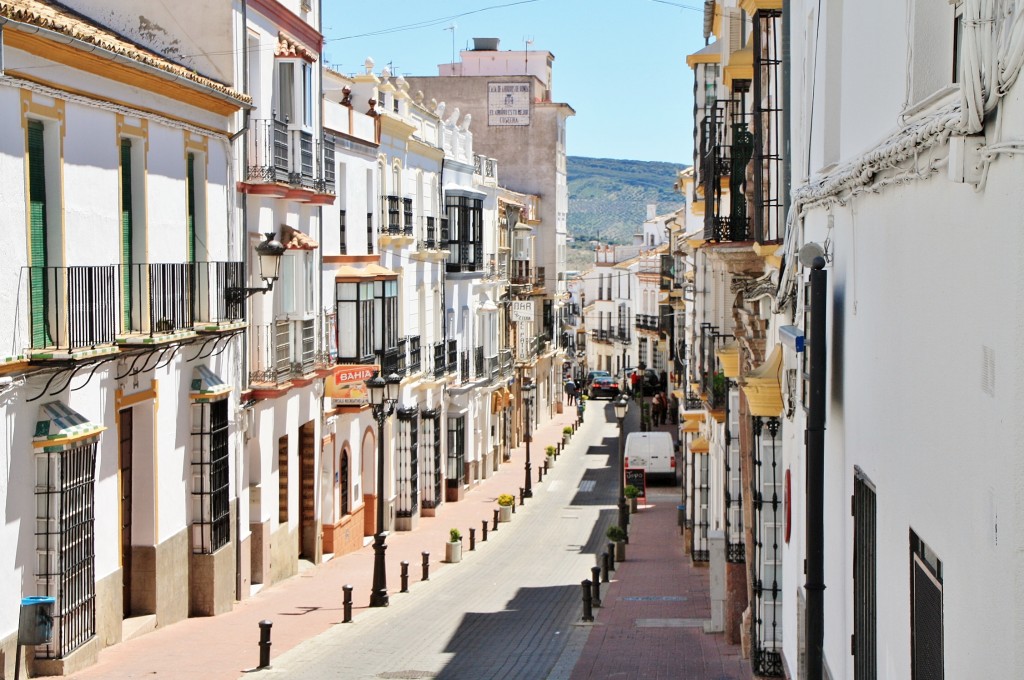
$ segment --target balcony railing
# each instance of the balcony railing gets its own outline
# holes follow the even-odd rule
[[[287,122],[274,119],[253,119],[249,121],[248,136],[248,150],[249,164],[246,170],[246,181],[256,182],[280,183],[324,193],[335,193],[334,163],[335,138],[331,136],[326,137],[322,146],[308,130],[290,129]]]
[[[382,219],[383,230],[390,235],[397,235],[401,234],[400,211],[400,197],[392,195],[382,197],[384,215]]]
[[[509,280],[511,285],[528,285],[532,283],[532,268],[527,260],[512,260],[512,272]]]
[[[248,137],[248,154],[249,162],[246,179],[252,181],[288,183],[290,167],[288,129],[286,122],[270,119],[252,119],[249,124]]]
[[[51,348],[68,351],[113,343],[120,328],[120,296],[118,286],[118,267],[114,265],[102,266],[26,267],[29,283],[30,345],[32,349]]]
[[[381,366],[381,372],[385,377],[394,373],[404,377],[404,356],[401,355],[398,347],[386,349],[378,353],[378,359]]]
[[[140,263],[122,267],[122,285],[125,298],[124,306],[125,312],[123,332],[127,334],[145,334],[151,336],[158,333],[167,333],[194,328],[194,314],[192,295],[194,289],[193,274],[194,269],[192,263],[176,263],[144,264]]]
[[[514,364],[513,359],[513,354],[511,349],[503,349],[499,351],[498,359],[500,374],[501,376],[506,377],[511,376]]]
[[[474,348],[474,360],[473,362],[475,370],[474,375],[475,379],[481,379],[488,375],[488,372],[484,364],[484,349],[481,345]]]
[[[421,243],[424,248],[432,250],[439,248],[438,235],[438,230],[435,224],[435,218],[431,216],[424,216],[424,236]]]
[[[499,376],[499,360],[497,356],[484,358],[484,377],[492,382],[497,380]]]
[[[636,326],[638,329],[649,330],[658,330],[660,321],[659,316],[655,315],[641,314],[636,314]]]
[[[447,341],[447,373],[456,373],[458,369],[458,357],[457,342],[454,338]]]
[[[604,341],[611,339],[611,331],[607,329],[595,329],[593,332],[595,340]]]
[[[240,262],[197,262],[192,264],[195,269],[193,302],[195,306],[194,317],[197,322],[219,323],[238,321],[244,319],[245,306],[244,301],[238,299],[228,300],[226,289],[245,287],[244,263]]]
[[[403,208],[403,226],[402,233],[406,236],[412,236],[414,224],[413,215],[413,198],[402,198]]]
[[[470,353],[468,350],[464,350],[461,354],[461,359],[460,363],[461,369],[459,373],[461,383],[465,383],[469,382],[470,376]]]

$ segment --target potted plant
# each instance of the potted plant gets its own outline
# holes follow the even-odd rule
[[[451,563],[456,563],[461,561],[462,551],[462,536],[460,531],[456,528],[450,528],[450,540],[446,545],[446,562]]]
[[[610,525],[606,531],[606,535],[609,540],[615,544],[615,559],[618,561],[624,561],[626,558],[625,542],[626,538],[626,533],[624,529],[617,525]]]
[[[568,444],[572,434],[573,434],[573,430],[571,426],[565,426],[563,429],[563,446]]]
[[[640,495],[640,489],[634,485],[630,484],[624,487],[624,496],[629,500],[629,509],[631,513],[637,513],[637,500]]]
[[[549,445],[545,447],[545,451],[547,459],[547,463],[548,467],[552,467],[554,465],[556,457],[557,449],[554,445]]]
[[[499,522],[511,522],[512,509],[515,502],[514,496],[509,494],[500,494],[497,500],[499,507]]]

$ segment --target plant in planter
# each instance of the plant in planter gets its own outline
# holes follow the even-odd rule
[[[548,467],[552,467],[554,465],[557,455],[557,447],[553,445],[549,445],[545,447],[545,451],[547,459],[547,463]]]
[[[456,528],[450,528],[450,540],[446,545],[446,561],[450,563],[456,563],[461,561],[462,551],[462,536],[460,531]]]
[[[512,509],[515,502],[514,496],[509,494],[500,494],[497,500],[499,507],[499,522],[511,522]]]
[[[627,536],[625,530],[621,527],[617,525],[611,525],[606,531],[607,538],[615,544],[615,560],[622,561],[626,559],[625,550],[626,540]]]
[[[623,491],[624,495],[629,501],[629,508],[631,513],[637,513],[637,500],[641,493],[639,488],[634,485],[630,484],[625,486]]]
[[[573,430],[571,426],[565,426],[563,429],[563,446],[568,444],[572,434],[573,434]]]

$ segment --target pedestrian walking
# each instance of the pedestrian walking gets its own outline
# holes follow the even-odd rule
[[[630,377],[630,382],[632,395],[635,401],[637,398],[637,390],[639,382],[639,375],[638,371],[634,370]]]
[[[655,426],[664,425],[666,420],[666,413],[667,405],[665,396],[663,392],[659,392],[654,396],[652,412],[653,423]]]
[[[567,403],[569,405],[575,404],[577,396],[576,392],[577,392],[576,386],[573,380],[570,379],[565,382],[564,391],[566,395]]]

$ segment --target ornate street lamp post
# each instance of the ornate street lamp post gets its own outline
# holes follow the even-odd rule
[[[376,532],[374,536],[374,563],[372,587],[370,602],[371,607],[389,606],[389,598],[387,590],[385,558],[387,532],[384,528],[384,467],[385,461],[384,438],[384,425],[386,420],[394,411],[398,398],[398,386],[402,380],[399,375],[393,373],[383,378],[378,370],[371,379],[366,382],[368,388],[372,410],[377,426],[378,459],[377,463]]]
[[[628,543],[628,513],[626,500],[624,494],[624,421],[628,408],[628,400],[624,394],[620,394],[614,403],[614,409],[619,429],[619,437],[618,441],[619,447],[616,467],[618,476],[618,525],[626,534]]]
[[[522,386],[524,408],[525,428],[524,440],[526,457],[525,464],[525,475],[524,498],[532,498],[531,452],[530,448],[532,440],[532,417],[533,395],[536,385],[532,383],[528,384]]]

